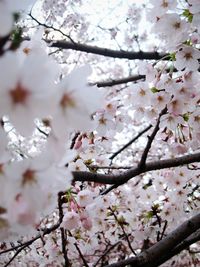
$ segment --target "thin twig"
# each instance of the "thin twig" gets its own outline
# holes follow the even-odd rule
[[[99,258],[93,266],[94,267],[96,267],[101,260],[114,248],[119,244],[122,242],[120,241],[117,242],[104,251],[103,255]]]
[[[67,243],[66,240],[66,236],[65,231],[63,227],[60,228],[61,235],[62,251],[64,259],[64,267],[69,267],[70,265],[69,259],[68,259],[66,247]]]
[[[39,26],[42,26],[46,28],[51,29],[60,33],[64,36],[68,38],[72,43],[74,43],[73,39],[68,35],[64,33],[59,29],[56,28],[52,26],[50,26],[46,24],[41,22],[33,16],[31,12],[30,11],[29,15],[33,21],[34,20]]]
[[[114,153],[113,154],[109,159],[112,160],[119,154],[128,147],[140,137],[152,127],[152,125],[149,125],[149,126],[145,128],[145,129],[140,132],[132,139],[126,144],[124,146]]]
[[[132,75],[134,76],[130,76],[125,78],[118,79],[114,79],[106,81],[102,81],[101,83],[101,81],[93,83],[90,85],[95,85],[96,83],[97,87],[111,87],[117,85],[123,84],[131,82],[135,82],[142,79],[145,79],[145,75]]]
[[[29,246],[36,241],[36,240],[41,238],[41,233],[40,233],[30,240],[27,241],[16,246],[13,246],[13,247],[0,252],[0,255],[7,253],[22,247],[27,247]],[[53,227],[47,228],[42,230],[42,236],[44,236],[51,233],[52,232],[59,228],[60,224],[60,222],[59,222],[52,226]]]
[[[70,149],[73,149],[75,145],[76,140],[80,134],[80,132],[76,132],[78,133],[75,133],[74,137],[73,137],[71,142]]]
[[[101,195],[105,195],[109,193],[111,191],[117,188],[119,185],[115,184],[113,185],[112,185],[104,190],[105,191],[101,192]]]
[[[164,236],[167,226],[168,223],[167,220],[165,220],[163,229],[160,236],[160,240],[162,240]]]
[[[50,135],[44,131],[39,128],[41,127],[37,127],[37,129],[39,132],[47,137]]]
[[[42,238],[46,235],[47,235],[56,230],[59,228],[62,221],[63,216],[61,216],[60,215],[59,220],[56,224],[49,228],[42,229],[40,232],[40,233],[30,240],[27,241],[16,246],[12,246],[11,248],[4,250],[0,252],[0,255],[2,255],[6,253],[8,253],[12,251],[16,250],[17,255],[15,255],[11,258],[7,264],[9,264],[13,261],[16,256],[25,248],[28,247],[37,240],[41,238],[42,237]],[[61,197],[65,193],[61,192],[58,194],[58,198],[60,199],[59,205],[61,205]],[[42,231],[42,235],[41,234]],[[7,266],[9,265],[5,265]]]
[[[4,266],[5,267],[9,266],[10,264],[22,250],[26,248],[28,246],[24,245],[26,246],[23,246],[17,250],[13,256]]]
[[[153,141],[158,131],[159,131],[160,119],[162,115],[166,114],[167,110],[167,107],[165,107],[161,112],[158,117],[157,122],[151,135],[149,137],[148,135],[148,140],[145,148],[141,157],[141,159],[138,166],[140,167],[138,168],[142,168],[145,165],[147,157]]]
[[[77,244],[76,242],[75,244],[74,244],[83,262],[85,267],[89,267],[88,263],[86,261],[80,249]]]
[[[115,213],[112,209],[111,207],[109,208],[112,213],[113,217],[114,215],[115,220],[118,224],[122,230],[126,240],[128,244],[128,246],[131,251],[135,256],[137,255],[135,251],[134,251],[132,247],[128,236],[126,232],[125,231],[123,224],[120,222],[119,221],[116,214]]]

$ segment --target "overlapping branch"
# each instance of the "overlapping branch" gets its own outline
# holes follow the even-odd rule
[[[53,27],[39,21],[29,13],[30,16],[37,24],[61,33],[61,34],[69,39],[69,41],[64,41],[60,40],[54,41],[49,40],[45,40],[49,45],[51,47],[56,47],[59,49],[70,49],[78,51],[100,55],[108,57],[132,59],[132,60],[137,59],[143,60],[144,59],[155,60],[159,60],[161,59],[166,60],[168,58],[166,53],[159,53],[155,51],[151,52],[146,52],[140,51],[136,52],[120,50],[115,50],[93,46],[88,45],[79,43],[80,42],[75,42],[71,37],[63,32],[59,29]],[[118,85],[130,82],[135,82],[137,81],[145,78],[145,75],[135,75],[115,80],[111,80],[99,82],[96,82],[97,87],[110,87],[116,85]]]
[[[182,251],[189,248],[189,246],[199,241],[200,239],[200,229],[198,230],[192,234],[187,238],[184,240],[172,250],[167,252],[161,257],[156,261],[158,262],[153,262],[148,264],[148,267],[154,267],[159,266],[164,263],[168,260],[172,258],[174,256],[178,254]]]
[[[132,139],[126,144],[121,148],[119,150],[112,154],[109,159],[112,160],[123,151],[128,147],[146,132],[153,126],[151,125],[147,126],[146,128],[140,132]]]
[[[148,141],[141,157],[141,159],[139,163],[139,168],[143,168],[146,162],[148,154],[151,148],[151,146],[156,135],[159,130],[160,120],[162,115],[166,114],[167,110],[167,107],[165,107],[161,112],[158,117],[157,122],[151,135],[149,136],[148,137]]]
[[[113,185],[114,184],[118,185],[126,183],[127,181],[136,176],[150,171],[159,170],[167,168],[176,167],[183,165],[189,164],[191,163],[200,162],[200,152],[192,154],[191,154],[175,158],[165,159],[156,161],[152,161],[148,162],[141,168],[137,166],[134,167],[129,170],[122,173],[116,174],[102,174],[98,173],[86,172],[77,171],[73,172],[74,181],[78,181],[85,182],[85,181],[105,184],[109,184]]]
[[[154,267],[158,266],[162,263],[171,258],[172,256],[181,251],[190,245],[192,241],[196,242],[200,237],[199,231],[200,227],[200,213],[186,221],[169,234],[164,238],[152,246],[148,249],[142,252],[136,256],[116,263],[105,266],[106,267],[123,267],[128,265],[134,267]],[[185,243],[187,246],[181,245]],[[165,256],[168,255],[168,257]]]
[[[145,148],[141,157],[140,161],[137,165],[133,167],[128,170],[118,174],[105,174],[90,172],[85,172],[77,171],[73,172],[73,181],[89,182],[93,182],[112,185],[112,188],[116,188],[116,187],[125,183],[136,176],[150,171],[159,170],[167,168],[175,167],[196,162],[200,162],[200,152],[179,157],[175,158],[167,159],[156,161],[146,162],[149,151],[157,133],[159,129],[160,120],[161,116],[167,113],[167,107],[165,107],[160,113],[158,117],[157,122],[154,128],[152,133],[149,137]],[[136,137],[114,154],[110,158],[111,160],[120,153],[134,141],[145,132],[152,127],[149,126],[136,136]]]
[[[128,51],[120,50],[114,50],[106,48],[102,48],[97,46],[93,46],[76,42],[71,38],[71,36],[65,33],[59,29],[41,22],[37,19],[30,13],[29,15],[31,18],[33,20],[39,25],[44,27],[58,32],[64,36],[65,37],[69,39],[69,41],[61,40],[51,41],[53,40],[45,40],[49,45],[51,47],[55,47],[61,49],[71,49],[77,51],[78,51],[100,55],[108,57],[119,58],[124,58],[132,60],[137,59],[144,60],[142,59],[157,60],[161,59],[166,60],[167,53],[160,53],[152,51],[153,52],[145,52],[141,51],[137,52]]]

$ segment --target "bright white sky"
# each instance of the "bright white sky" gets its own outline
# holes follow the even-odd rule
[[[88,13],[93,16],[95,23],[101,22],[101,26],[106,26],[113,27],[117,24],[115,23],[118,22],[122,19],[123,19],[125,14],[127,10],[127,6],[129,6],[134,3],[139,4],[143,4],[149,2],[146,0],[97,0],[93,1],[89,0],[91,1],[85,1],[83,7],[82,5],[81,9],[83,13]],[[102,19],[102,15],[103,13],[103,17]]]

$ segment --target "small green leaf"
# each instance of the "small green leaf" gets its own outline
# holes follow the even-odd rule
[[[153,211],[149,211],[147,212],[145,217],[148,219],[151,219],[154,215]]]
[[[17,49],[20,45],[22,41],[22,28],[18,27],[17,28],[13,30],[11,37],[12,41],[11,49],[13,50]]]
[[[188,122],[189,118],[189,114],[187,113],[183,114],[182,116],[184,120],[184,121]]]
[[[182,14],[188,21],[189,22],[191,23],[193,19],[193,14],[190,13],[189,9],[185,9]]]
[[[86,165],[90,165],[94,162],[93,161],[92,159],[88,159],[84,161],[84,164]]]
[[[192,44],[191,40],[186,40],[183,44],[187,45],[188,46],[192,46]]]
[[[159,89],[155,88],[157,87],[152,87],[151,90],[154,94],[155,93],[159,92]]]
[[[176,53],[171,53],[169,56],[171,61],[175,61],[176,59]]]

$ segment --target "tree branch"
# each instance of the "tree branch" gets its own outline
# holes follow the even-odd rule
[[[138,256],[129,258],[129,259],[121,261],[117,263],[111,264],[104,267],[123,267],[129,265],[133,267],[150,267],[152,262],[154,265],[151,266],[159,266],[154,264],[159,261],[159,258],[163,256],[167,253],[169,253],[175,248],[183,241],[197,231],[200,227],[200,213],[199,213],[182,224],[164,238],[152,246],[148,249],[140,253]]]
[[[99,82],[101,81],[94,83],[91,84],[93,85],[97,84],[97,87],[110,87],[116,85],[122,84],[130,82],[135,82],[142,79],[145,79],[146,76],[144,75],[134,75],[132,76],[131,76],[124,78],[113,80],[115,79],[106,81]]]
[[[69,267],[70,265],[70,263],[67,255],[66,244],[67,246],[66,238],[65,229],[62,227],[60,227],[60,231],[62,244],[62,251],[64,259],[64,267]],[[62,223],[64,215],[63,212],[62,203],[63,205],[62,197],[63,199],[63,192],[59,192],[58,195],[58,202],[59,216],[59,220],[60,224]]]
[[[59,29],[41,22],[33,16],[31,12],[30,11],[29,15],[33,21],[34,20],[39,26],[42,26],[48,29],[51,29],[62,34],[62,35],[66,37],[72,42],[74,42],[72,38],[71,39],[70,35],[65,34],[64,32]]]
[[[77,244],[76,242],[75,244],[74,244],[80,256],[80,257],[82,260],[85,267],[89,267],[89,266],[82,253],[80,249]]]
[[[10,257],[12,258],[4,265],[4,267],[8,267],[10,264],[17,256],[21,251],[27,247],[28,246],[23,246],[18,249],[17,250],[13,256],[14,257]]]
[[[153,262],[150,264],[145,265],[145,267],[155,267],[159,266],[164,263],[168,260],[172,258],[174,256],[178,254],[182,251],[188,248],[189,248],[189,246],[200,240],[200,230],[198,230],[192,234],[187,238],[184,240],[171,251],[167,252],[162,256],[164,257],[159,257],[157,261]]]
[[[142,168],[143,168],[146,162],[147,157],[153,141],[158,131],[159,131],[160,119],[162,115],[166,114],[167,110],[167,107],[165,107],[160,113],[158,118],[157,121],[157,122],[151,135],[149,136],[148,137],[148,141],[141,157],[141,159],[139,163],[139,167]]]
[[[111,175],[113,174],[103,174],[88,172],[84,172],[78,171],[72,172],[74,179],[72,180],[77,181],[86,182],[84,181],[106,184],[115,185],[113,184],[120,185],[126,183],[127,181],[136,176],[150,171],[159,170],[167,168],[175,167],[196,162],[200,162],[200,152],[192,154],[191,154],[184,156],[179,157],[170,159],[166,159],[155,161],[147,162],[146,165],[141,168],[137,167],[139,166],[134,167],[129,170],[122,173]]]
[[[108,57],[117,58],[123,58],[133,60],[137,59],[142,60],[146,59],[149,60],[159,60],[163,58],[165,58],[162,60],[166,60],[169,58],[165,57],[168,55],[166,53],[150,52],[145,52],[141,51],[137,52],[128,51],[120,50],[115,50],[104,48],[101,47],[78,43],[73,41],[73,42],[61,40],[54,40],[56,41],[49,40],[45,40],[49,45],[49,47],[53,47],[63,49],[71,49],[77,51],[78,51],[100,55]]]

